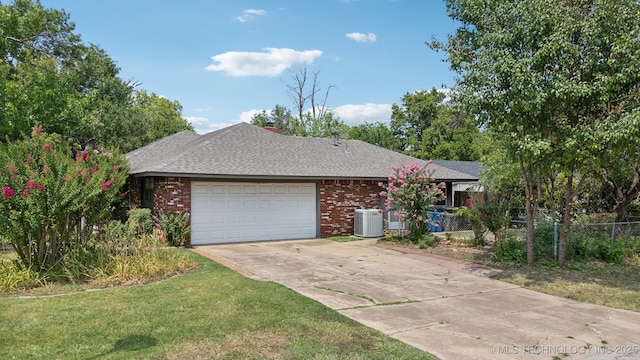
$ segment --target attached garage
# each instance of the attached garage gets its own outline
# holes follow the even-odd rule
[[[310,238],[317,237],[317,199],[315,183],[257,183],[192,181],[191,186],[191,245],[242,242]]]

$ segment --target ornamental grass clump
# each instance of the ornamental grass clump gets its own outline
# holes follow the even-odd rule
[[[124,196],[120,190],[127,177],[127,162],[123,155],[90,148],[79,149],[55,134],[46,134],[37,126],[30,137],[23,140],[9,143],[4,151],[0,153],[0,186],[2,193],[0,200],[0,241],[12,245],[22,266],[34,271],[45,271],[57,265],[65,254],[86,243],[98,225],[109,221],[117,202]]]
[[[385,204],[387,210],[392,211],[396,211],[396,215],[402,218],[405,223],[409,225],[409,240],[415,243],[420,243],[429,232],[428,224],[430,220],[428,212],[433,210],[434,204],[447,198],[444,191],[446,187],[445,183],[436,183],[433,177],[433,170],[428,167],[432,162],[428,162],[424,168],[416,163],[414,163],[409,166],[403,164],[399,166],[392,167],[393,172],[388,178],[388,183],[378,183],[383,189],[379,195],[387,197]]]

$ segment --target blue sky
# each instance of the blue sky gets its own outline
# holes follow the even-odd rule
[[[105,1],[69,0],[40,0],[46,8],[65,9],[85,43],[93,43],[104,49],[120,68],[120,78],[140,82],[140,88],[180,102],[183,107],[182,114],[201,134],[250,119],[253,114],[264,109],[271,110],[277,103],[293,109],[286,85],[291,82],[290,72],[305,64],[310,72],[318,72],[319,87],[323,89],[333,85],[326,104],[348,125],[377,121],[388,122],[392,103],[400,104],[402,96],[408,92],[453,86],[453,74],[442,61],[444,55],[431,50],[425,43],[434,37],[442,41],[455,30],[455,23],[447,16],[444,2],[437,0],[325,0],[319,1],[285,0],[187,0],[183,1],[149,0],[115,0]]]

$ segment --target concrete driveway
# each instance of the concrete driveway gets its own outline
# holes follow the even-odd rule
[[[340,244],[326,239],[205,246],[196,247],[195,251],[255,279],[277,282],[319,302],[357,321],[443,359],[551,359],[555,356],[571,359],[640,359],[640,313],[587,304],[535,292],[489,278],[491,270],[445,259],[417,254],[407,254],[376,246],[373,239]]]

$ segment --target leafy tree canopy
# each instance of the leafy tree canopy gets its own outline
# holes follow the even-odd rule
[[[34,126],[39,125],[48,133],[57,133],[74,140],[81,145],[115,145],[124,151],[133,150],[132,145],[141,145],[180,130],[192,128],[180,115],[181,106],[177,103],[151,95],[153,105],[148,104],[149,95],[135,90],[135,84],[121,79],[117,76],[119,71],[115,64],[104,51],[96,46],[82,43],[80,36],[74,33],[75,26],[64,11],[44,8],[40,3],[27,0],[16,0],[11,4],[0,4],[0,105],[3,110],[0,114],[0,141],[20,138],[29,133]]]
[[[529,263],[533,263],[533,219],[539,198],[538,183],[552,171],[565,177],[564,223],[559,242],[559,264],[564,264],[565,242],[572,213],[573,200],[580,191],[580,185],[598,164],[609,144],[637,142],[640,120],[637,103],[640,80],[640,4],[635,0],[612,1],[608,0],[524,0],[520,1],[446,0],[449,15],[461,25],[445,44],[434,42],[430,46],[444,51],[451,66],[460,76],[455,93],[456,98],[490,130],[500,135],[510,160],[519,165],[526,193]]]
[[[429,91],[420,91],[412,93],[407,93],[403,96],[401,105],[393,104],[390,127],[393,134],[397,139],[395,150],[403,152],[415,157],[426,159],[466,160],[474,161],[479,159],[480,153],[476,146],[482,144],[479,139],[483,136],[478,129],[473,118],[450,105],[444,103],[446,95],[434,88]]]

